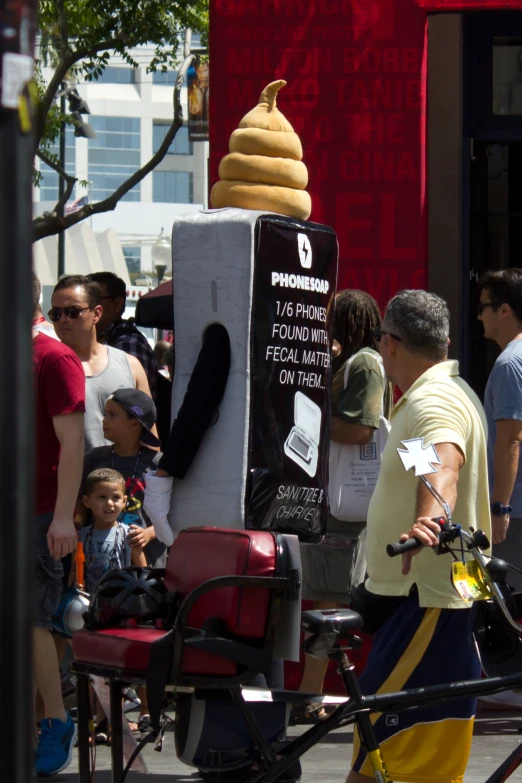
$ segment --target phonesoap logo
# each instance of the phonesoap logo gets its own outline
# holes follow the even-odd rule
[[[311,268],[312,264],[312,250],[309,238],[306,234],[299,233],[297,236],[298,242],[298,247],[300,262],[302,267],[307,269]]]
[[[271,283],[273,287],[277,286],[302,290],[306,290],[325,294],[329,291],[329,281],[304,275],[298,275],[286,273],[271,272]]]
[[[329,289],[329,282],[326,280],[305,275],[300,275],[278,272],[272,272],[271,277],[272,286],[277,286],[327,294]],[[311,244],[308,236],[303,233],[298,233],[297,237],[298,251],[300,263],[303,268],[308,269],[312,267],[313,256]]]

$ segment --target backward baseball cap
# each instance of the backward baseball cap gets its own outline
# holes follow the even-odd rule
[[[117,390],[109,396],[108,400],[112,400],[120,405],[140,422],[143,428],[141,441],[147,445],[155,447],[161,447],[161,442],[151,431],[157,420],[157,416],[156,407],[151,397],[141,390],[134,388],[124,388]]]

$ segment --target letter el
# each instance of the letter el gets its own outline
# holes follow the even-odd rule
[[[347,246],[350,251],[352,256],[360,260],[371,260],[372,256],[372,248],[369,246],[364,246],[356,245],[353,239],[354,232],[364,232],[369,235],[371,228],[371,220],[368,218],[356,217],[352,217],[352,208],[372,205],[373,199],[372,194],[368,193],[341,193],[337,195],[336,214],[337,223],[344,226],[348,242]]]

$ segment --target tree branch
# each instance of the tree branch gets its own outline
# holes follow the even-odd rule
[[[56,213],[56,207],[53,213],[40,216],[33,221],[33,237],[34,241],[56,234],[77,224],[92,215],[114,210],[120,200],[128,192],[158,165],[164,158],[178,130],[183,124],[183,114],[180,96],[186,73],[195,56],[190,55],[184,59],[180,68],[173,93],[173,121],[160,147],[150,160],[142,167],[135,172],[107,198],[93,204],[88,204],[72,213],[67,214],[63,218]],[[65,177],[70,177],[64,171]],[[56,171],[59,167],[53,166]]]
[[[101,51],[115,49],[117,45],[127,46],[129,42],[129,36],[125,35],[118,35],[113,38],[103,41],[88,49],[80,49],[75,52],[75,62],[81,59],[92,57],[99,53]]]
[[[37,151],[37,156],[57,173],[61,177],[65,180],[66,184],[65,192],[60,200],[56,204],[53,210],[53,213],[60,217],[62,209],[68,201],[72,193],[74,186],[77,181],[77,178],[68,174],[51,158],[41,151]]]
[[[61,59],[54,72],[36,112],[35,131],[35,153],[45,132],[45,127],[48,113],[62,82],[64,81],[66,75],[70,68],[74,63],[73,55],[70,51]]]
[[[56,4],[59,20],[60,35],[61,51],[62,57],[65,56],[69,49],[68,27],[67,22],[67,18],[64,5],[64,0],[56,0]]]
[[[128,40],[128,36],[122,36],[109,39],[100,42],[94,47],[75,50],[73,51],[69,49],[64,53],[53,74],[38,108],[35,125],[36,129],[35,138],[37,148],[45,132],[45,127],[48,113],[55,97],[70,68],[76,63],[85,58],[92,57],[101,51],[110,50],[121,44],[125,45]]]
[[[38,150],[36,154],[43,162],[51,168],[63,178],[67,182],[71,179],[76,182],[76,178],[68,174],[63,170],[59,164],[55,162],[52,158],[48,156],[42,151]]]

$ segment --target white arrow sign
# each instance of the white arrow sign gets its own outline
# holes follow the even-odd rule
[[[442,464],[434,445],[424,446],[424,438],[415,438],[401,442],[405,449],[397,449],[399,455],[406,471],[414,467],[416,476],[420,476],[432,473],[436,473],[437,469],[434,464]]]

